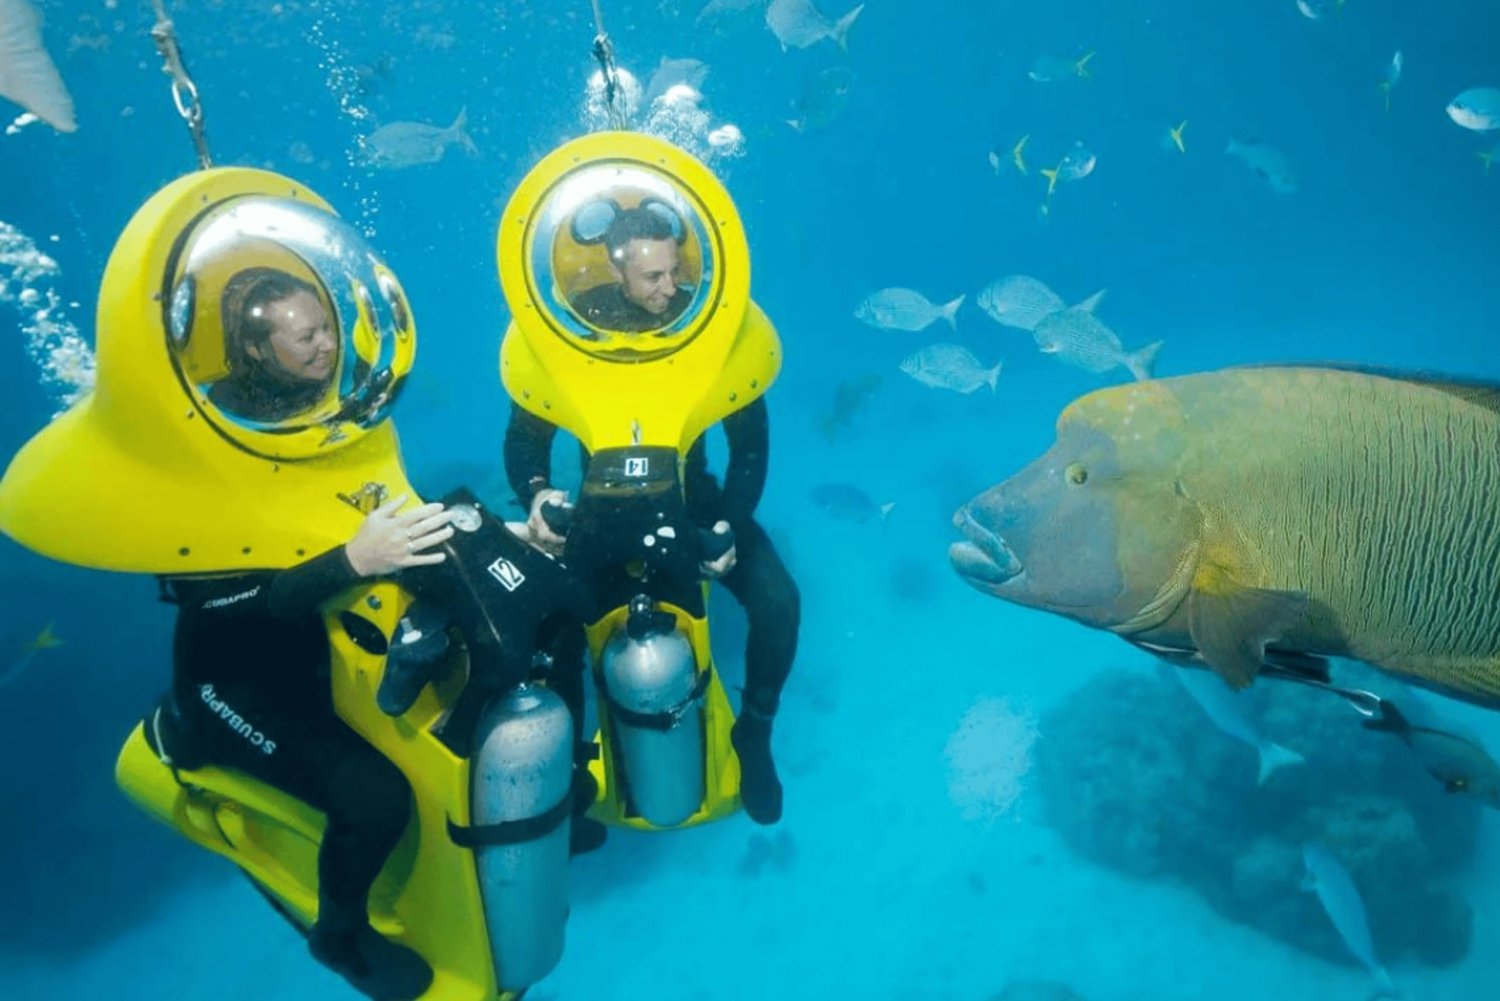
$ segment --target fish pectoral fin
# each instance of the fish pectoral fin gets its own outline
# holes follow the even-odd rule
[[[1240,586],[1223,577],[1207,588],[1196,581],[1188,600],[1189,631],[1195,646],[1211,669],[1236,690],[1248,687],[1264,663],[1266,645],[1280,638],[1305,612],[1308,601],[1307,593]]]

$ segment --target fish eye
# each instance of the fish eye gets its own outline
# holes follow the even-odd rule
[[[1088,471],[1082,463],[1075,462],[1069,465],[1064,472],[1065,477],[1069,483],[1076,485],[1080,485],[1086,482],[1088,477]]]

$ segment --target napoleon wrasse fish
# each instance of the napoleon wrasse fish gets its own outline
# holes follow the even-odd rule
[[[967,539],[950,547],[950,559],[963,578],[986,593],[1113,632],[1151,651],[1208,666],[1234,688],[1246,687],[1275,653],[1353,657],[1423,687],[1490,708],[1500,708],[1500,387],[1439,378],[1320,367],[1265,367],[1233,369],[1105,389],[1075,400],[1061,415],[1053,448],[1023,470],[966,504],[954,517]]]

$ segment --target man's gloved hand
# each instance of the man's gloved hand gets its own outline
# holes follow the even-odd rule
[[[533,499],[526,524],[530,535],[530,542],[547,552],[560,553],[565,543],[565,537],[555,532],[542,516],[542,508],[543,504],[568,505],[569,497],[565,491],[549,488],[537,492]]]
[[[732,543],[728,550],[714,560],[700,562],[699,570],[708,579],[718,579],[730,572],[735,567],[737,556],[735,547]],[[721,520],[715,523],[712,530],[715,535],[724,535],[730,532],[730,526],[727,521]]]

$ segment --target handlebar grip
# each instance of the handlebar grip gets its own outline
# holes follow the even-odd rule
[[[700,549],[702,561],[711,563],[721,557],[735,546],[735,537],[732,529],[727,529],[722,533],[709,530],[700,530]]]
[[[556,535],[565,536],[568,532],[572,524],[574,513],[574,507],[568,504],[547,502],[541,505],[540,514],[543,521]]]

